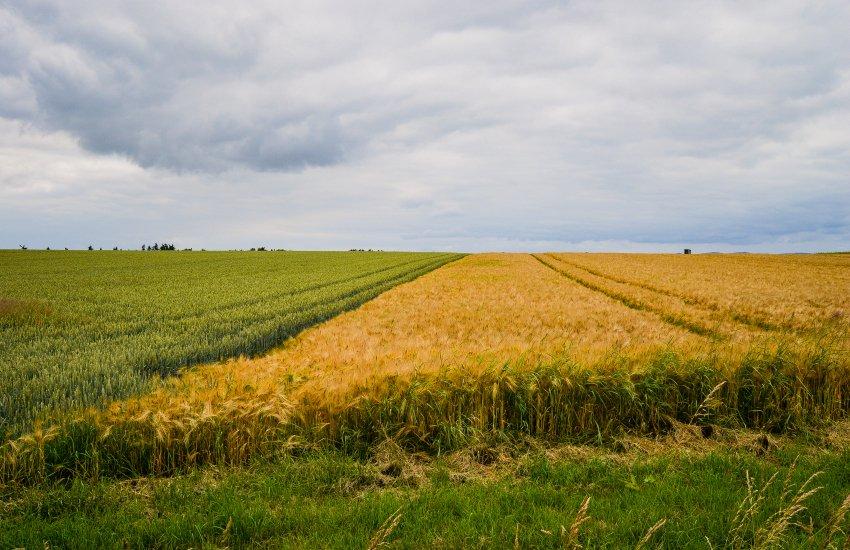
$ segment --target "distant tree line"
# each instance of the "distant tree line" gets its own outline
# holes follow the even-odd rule
[[[156,243],[153,245],[142,245],[142,250],[176,250],[175,245],[166,243],[160,244]],[[27,246],[21,243],[18,247],[22,250],[28,250]],[[85,250],[94,251],[95,249],[93,245],[88,245]],[[111,250],[115,251],[124,250],[114,245]],[[48,246],[44,249],[49,252],[52,248]],[[65,252],[69,250],[69,247],[64,247]],[[191,248],[187,248],[186,251],[191,251]],[[103,250],[103,248],[101,247],[96,250]]]
[[[21,250],[26,250],[29,248],[25,245],[21,244],[19,246]],[[92,251],[95,249],[92,245],[87,246],[87,250]],[[48,245],[45,249],[46,251],[50,251],[52,249]],[[116,246],[111,249],[116,251],[120,249]],[[68,247],[64,247],[65,252],[66,251],[70,250],[69,249]],[[103,250],[103,248],[99,248],[99,250]]]
[[[155,243],[152,245],[142,244],[141,249],[143,251],[173,251],[178,250],[173,243]],[[269,248],[262,246],[250,248],[250,251],[273,251],[284,252],[288,249],[279,248],[281,249]],[[18,247],[22,250],[28,250],[27,246],[21,243]],[[88,245],[87,250],[91,251],[95,250],[94,245]],[[124,250],[115,245],[112,249],[114,251]],[[349,251],[356,251],[365,252],[365,249],[352,249]],[[183,251],[192,251],[192,248],[184,248]],[[233,249],[240,251],[245,251],[245,249]],[[46,250],[51,250],[51,248],[47,245]],[[103,247],[96,249],[99,250],[103,250]],[[202,251],[206,251],[206,249],[199,249]],[[370,249],[367,251],[371,252],[374,250]],[[66,246],[64,250],[69,250]]]
[[[155,251],[166,251],[170,250],[172,251],[176,249],[174,244],[163,243],[161,244],[156,243],[153,245],[148,245],[142,244],[142,250]]]

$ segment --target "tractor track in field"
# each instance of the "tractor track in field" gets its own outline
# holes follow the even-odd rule
[[[617,277],[611,275],[603,272],[586,267],[582,265],[551,254],[546,254],[547,257],[554,259],[560,262],[582,270],[598,277],[622,284],[639,287],[649,291],[679,299],[689,305],[714,311],[718,311],[721,308],[715,303],[697,299],[686,295],[681,294],[649,284]]]
[[[751,317],[721,306],[716,303],[703,299],[696,298],[655,286],[650,284],[617,277],[582,265],[551,254],[546,254],[546,256],[555,260],[586,272],[590,274],[617,283],[637,287],[652,292],[680,300],[690,306],[712,312],[727,313],[730,319],[749,328],[766,331],[776,331],[789,328],[778,325],[762,319]]]
[[[681,328],[699,336],[705,337],[715,340],[722,340],[728,337],[716,330],[672,314],[666,311],[618,292],[614,292],[585,279],[576,276],[548,262],[536,254],[531,254],[535,259],[546,267],[573,282],[588,289],[601,294],[633,310],[654,314],[667,324]]]

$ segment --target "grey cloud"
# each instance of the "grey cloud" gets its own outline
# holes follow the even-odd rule
[[[0,132],[0,158],[14,161],[0,168],[0,214],[53,205],[48,227],[79,226],[88,201],[126,213],[141,233],[155,210],[158,224],[189,240],[207,235],[231,246],[251,228],[311,246],[337,239],[340,245],[363,239],[478,247],[510,243],[549,247],[554,243],[723,243],[742,247],[800,237],[831,243],[850,236],[850,33],[850,6],[831,1],[812,6],[790,0],[759,4],[700,2],[690,4],[610,2],[273,2],[139,3],[9,2],[0,8]],[[198,208],[194,225],[167,220],[189,201]],[[129,205],[139,195],[159,197],[143,215]],[[225,214],[231,205],[253,214],[250,227],[242,218]]]
[[[558,139],[564,130],[580,139],[618,148],[625,140],[651,137],[675,140],[689,154],[715,154],[736,149],[754,136],[778,136],[789,122],[807,115],[787,104],[796,98],[822,95],[834,87],[847,55],[835,54],[822,58],[822,25],[834,26],[823,14],[781,7],[761,13],[736,12],[730,7],[700,9],[714,26],[690,34],[690,19],[659,20],[658,9],[616,11],[614,6],[503,3],[481,8],[446,9],[446,3],[421,2],[387,10],[357,4],[277,12],[271,4],[248,11],[227,3],[182,7],[99,4],[20,4],[12,11],[10,27],[23,27],[13,45],[19,66],[5,72],[28,81],[39,108],[38,115],[49,128],[71,131],[92,152],[126,154],[144,166],[218,171],[237,164],[262,170],[283,170],[338,163],[418,119],[417,109],[438,103],[455,105],[436,132],[454,132],[452,121],[508,124],[532,138]],[[551,129],[528,127],[549,111],[572,107],[580,110]],[[792,32],[772,27],[770,17],[800,18]],[[837,33],[831,49],[846,52],[849,41]]]

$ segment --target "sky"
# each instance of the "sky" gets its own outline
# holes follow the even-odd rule
[[[142,243],[174,242],[178,247],[324,249],[677,251],[807,251],[850,250],[850,2],[653,2],[439,1],[171,2],[30,1],[0,0],[0,248],[93,247],[140,248]]]

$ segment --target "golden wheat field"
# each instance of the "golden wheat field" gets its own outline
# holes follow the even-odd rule
[[[813,422],[843,418],[850,407],[850,363],[847,356],[850,255],[784,256],[714,255],[694,256],[595,254],[493,254],[469,255],[386,292],[362,306],[305,331],[262,357],[234,359],[195,367],[162,382],[153,392],[39,428],[6,450],[5,475],[12,478],[104,468],[128,472],[166,472],[208,462],[239,463],[256,454],[273,454],[298,446],[331,445],[357,449],[388,435],[424,449],[451,448],[493,431],[520,432],[552,440],[594,438],[625,432],[659,433],[675,422],[707,422],[782,431]],[[95,453],[68,452],[89,445]]]
[[[591,364],[616,347],[637,355],[665,346],[699,346],[701,338],[679,327],[669,325],[647,313],[631,310],[600,294],[577,285],[542,266],[533,256],[517,254],[485,254],[470,256],[407,285],[399,286],[360,308],[307,331],[263,358],[230,362],[200,367],[178,380],[173,388],[157,393],[155,399],[166,394],[180,400],[202,389],[212,389],[209,395],[196,395],[204,400],[236,391],[242,385],[276,387],[281,378],[297,377],[303,381],[298,393],[332,393],[352,388],[377,388],[387,376],[403,376],[460,367],[474,373],[487,366],[520,360],[532,364],[552,354],[568,352]]]
[[[535,365],[549,357],[566,353],[588,367],[601,361],[614,350],[640,364],[640,360],[665,347],[694,353],[715,344],[743,351],[744,345],[775,336],[774,326],[819,332],[830,320],[837,329],[847,329],[846,312],[850,311],[850,258],[836,255],[832,261],[803,263],[791,256],[784,271],[770,257],[754,259],[769,265],[763,270],[748,256],[708,256],[696,266],[686,266],[674,255],[563,255],[483,254],[470,256],[414,281],[393,289],[356,310],[307,331],[261,359],[230,361],[197,368],[176,381],[174,385],[150,398],[213,399],[238,390],[240,385],[276,387],[284,379],[295,377],[304,381],[296,392],[330,394],[351,388],[379,388],[383,379],[459,367],[473,373],[491,365],[518,362]],[[613,280],[631,272],[630,260],[643,267],[643,277],[627,284]],[[574,268],[582,258],[600,275]],[[569,273],[599,287],[591,289],[562,274]],[[669,280],[673,273],[679,277],[651,291],[651,282]],[[707,331],[693,330],[677,320],[686,319]],[[804,336],[790,330],[781,337],[794,340]],[[624,297],[638,305],[631,307],[612,295]],[[646,272],[657,264],[658,277]],[[762,319],[764,323],[749,323],[745,319]],[[691,282],[704,288],[691,290]],[[745,302],[735,296],[753,297]],[[598,268],[610,265],[608,273]]]

